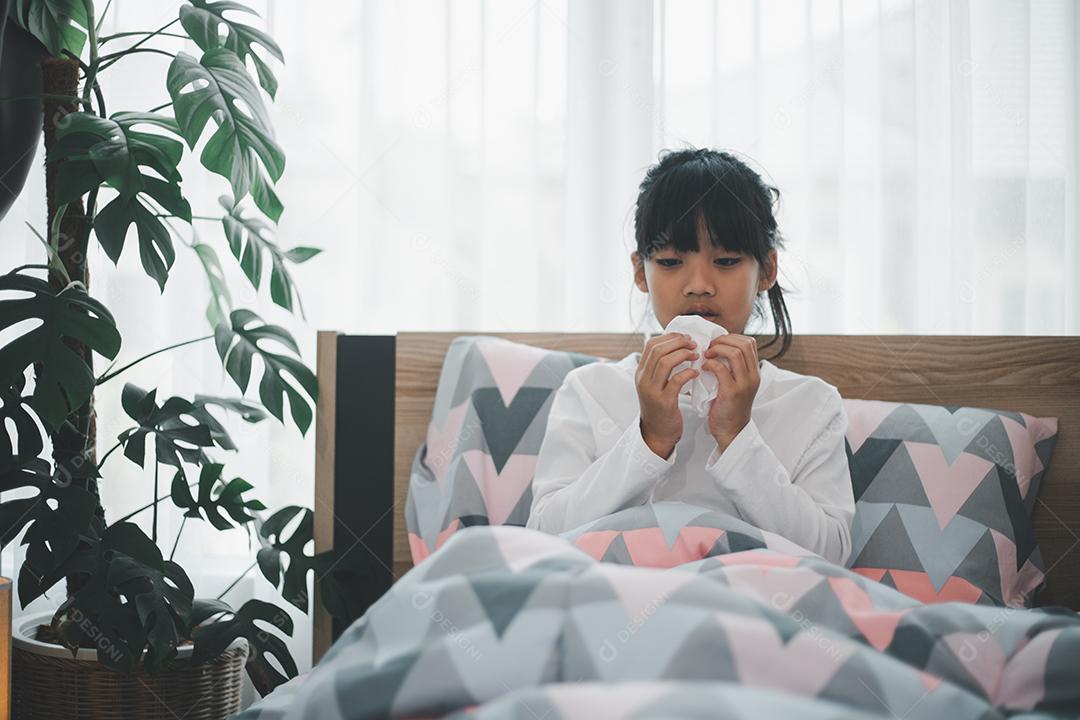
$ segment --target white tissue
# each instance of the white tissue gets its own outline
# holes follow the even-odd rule
[[[672,376],[688,368],[693,368],[699,371],[699,375],[685,384],[681,390],[681,394],[690,396],[690,406],[698,415],[705,416],[708,412],[709,406],[716,395],[718,384],[715,375],[710,371],[702,371],[702,365],[705,360],[704,353],[712,340],[716,337],[728,334],[724,327],[704,317],[696,315],[678,315],[664,328],[663,333],[684,333],[689,335],[697,345],[693,350],[699,354],[695,360],[682,362],[673,369]],[[722,363],[730,368],[729,362],[725,359],[719,358]]]

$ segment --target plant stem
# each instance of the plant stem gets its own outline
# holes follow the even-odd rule
[[[240,582],[257,564],[257,560],[251,563],[227,588],[218,595],[216,599],[220,600]]]
[[[173,561],[174,556],[182,533],[188,516],[185,514],[182,518],[182,522],[177,534],[176,538],[168,559],[170,562]]]
[[[210,221],[219,222],[225,218],[221,217],[196,215],[191,215],[192,219],[206,220]],[[181,217],[176,215],[167,213],[157,213],[154,217],[171,218]]]
[[[154,36],[164,33],[162,32],[177,22],[179,22],[179,16],[162,27],[152,32],[136,32],[120,33],[108,36],[101,41],[104,42],[109,39],[117,38],[123,36],[142,34],[148,35],[130,48],[131,49],[136,48]],[[177,37],[182,37],[187,38],[187,35],[177,35]]]
[[[145,505],[129,513],[118,520],[109,524],[112,525],[126,521],[138,514],[153,507],[158,503],[171,497],[171,493],[159,497],[153,502]],[[188,484],[189,489],[193,488],[198,484],[197,480]]]
[[[102,27],[104,22],[105,16],[110,8],[112,0],[107,0],[105,7],[102,11],[95,29],[97,33],[100,33]],[[101,42],[99,39],[99,46]]]
[[[102,45],[113,40],[125,37],[144,35],[151,36],[156,34],[165,37],[171,37],[185,39],[189,39],[187,35],[181,34],[158,31],[156,33],[151,31],[131,31],[117,33],[102,37],[99,41],[99,44]]]
[[[84,104],[89,104],[90,93],[94,91],[96,84],[96,77],[98,70],[98,44],[93,2],[84,3],[87,14],[87,28],[90,57],[90,62],[86,72],[85,84],[83,91],[83,98]],[[103,104],[99,95],[99,104]]]
[[[96,77],[92,87],[93,91],[98,104],[98,115],[103,118],[107,116],[103,94],[99,83],[96,83]],[[64,49],[62,53],[78,63],[84,74],[84,78],[90,78],[90,67],[77,56],[73,54],[70,50]],[[93,113],[93,107],[88,101],[88,93],[86,101],[80,100],[80,102],[85,102],[85,106],[89,112]]]
[[[123,444],[120,440],[115,445],[107,451],[104,457],[97,463],[98,471],[102,467],[105,461],[111,453]]]
[[[163,32],[177,22],[179,22],[179,16],[157,30],[149,34],[144,38],[128,48],[126,52],[130,52],[135,50],[153,37]],[[118,61],[119,57],[116,58],[105,63],[100,69],[103,70],[112,64]]]
[[[115,371],[104,375],[100,377],[95,381],[95,385],[100,385],[138,363],[160,353],[186,345],[205,340],[214,338],[213,334],[181,342],[152,352],[137,359]]]
[[[152,504],[153,509],[152,516],[152,541],[157,544],[158,509],[158,502],[156,499]],[[160,465],[155,458],[154,467],[154,474],[153,497],[157,497],[159,480],[159,469]],[[155,454],[157,441],[155,438]]]
[[[148,112],[152,113],[172,105],[173,104],[171,101],[155,107],[149,110]]]
[[[175,54],[162,50],[154,48],[130,48],[125,50],[105,55],[100,58],[102,63],[100,70],[103,71],[122,58],[131,55],[139,53],[152,53],[159,54],[174,58]]]
[[[96,204],[99,187],[95,187],[88,193],[84,210],[85,214],[85,235],[79,239],[80,244],[79,246],[84,255],[89,245],[90,234],[93,228],[93,224],[96,217]],[[101,106],[102,113],[104,111],[104,105],[102,101]]]

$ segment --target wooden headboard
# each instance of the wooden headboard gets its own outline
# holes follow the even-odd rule
[[[540,347],[616,359],[643,348],[640,334],[586,333],[480,333],[416,332],[385,336],[356,336],[327,331],[319,333],[317,367],[320,389],[316,423],[315,551],[341,547],[371,570],[362,603],[365,608],[381,596],[412,565],[403,515],[412,459],[425,438],[445,353],[451,341],[461,334],[488,334]],[[800,335],[777,365],[798,373],[818,376],[837,387],[842,397],[993,408],[1059,418],[1059,433],[1048,474],[1044,477],[1033,515],[1036,535],[1045,559],[1047,582],[1038,604],[1080,608],[1080,337]],[[316,609],[314,635],[315,662],[344,628]],[[776,346],[760,353],[770,358]],[[759,345],[770,338],[758,335]]]

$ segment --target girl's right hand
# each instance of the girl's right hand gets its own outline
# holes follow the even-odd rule
[[[683,433],[683,420],[678,401],[678,396],[684,384],[699,374],[694,368],[687,368],[671,377],[672,369],[683,362],[692,361],[698,357],[694,343],[689,336],[681,333],[670,333],[650,338],[646,343],[636,374],[636,386],[639,399],[642,436],[648,446],[659,456],[666,459],[670,456]]]

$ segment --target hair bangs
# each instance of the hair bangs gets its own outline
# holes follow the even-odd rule
[[[681,252],[695,252],[699,250],[699,236],[703,231],[714,247],[727,251],[755,255],[757,240],[755,229],[760,226],[748,205],[748,199],[739,198],[729,179],[726,183],[724,176],[732,169],[712,158],[698,158],[678,165],[657,180],[649,191],[650,197],[645,216],[640,218],[650,252],[669,248]]]

